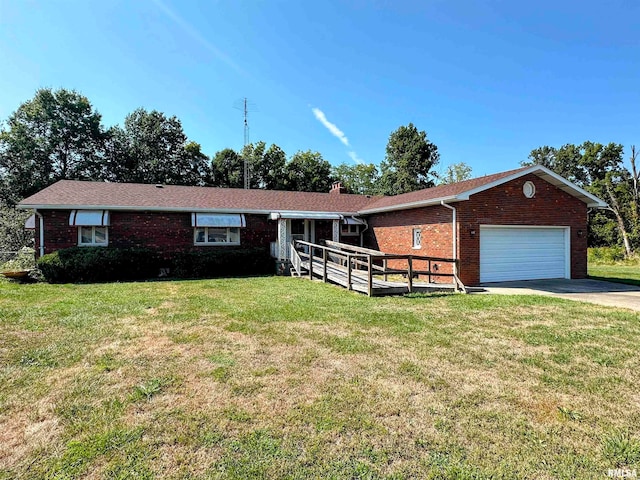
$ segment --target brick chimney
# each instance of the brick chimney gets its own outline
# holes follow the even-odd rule
[[[330,193],[335,194],[347,193],[346,192],[346,188],[344,187],[343,186],[341,182],[337,181],[334,181],[332,185],[330,192]]]

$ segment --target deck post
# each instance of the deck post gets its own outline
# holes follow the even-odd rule
[[[351,254],[347,254],[347,289],[350,290],[352,289],[352,270],[351,266],[352,262]]]
[[[413,289],[413,273],[412,256],[408,256],[408,288],[409,293],[412,293]]]
[[[309,245],[309,279],[312,280],[313,278],[313,246]]]
[[[371,255],[367,255],[368,273],[368,295],[370,298],[373,294],[373,276],[372,261],[372,257]]]
[[[327,283],[327,252],[326,248],[324,248],[322,249],[323,253],[323,282]]]
[[[428,279],[428,283],[431,284],[431,270],[432,266],[431,261],[430,259],[428,262],[428,272],[429,270]]]
[[[384,279],[385,283],[388,279],[387,268],[387,260],[383,258],[383,263],[384,275]]]

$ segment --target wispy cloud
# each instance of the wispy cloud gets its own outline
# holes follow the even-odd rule
[[[349,151],[348,154],[352,161],[358,164],[363,164],[366,162],[359,157],[358,156],[355,151]]]
[[[197,30],[185,20],[168,7],[162,0],[151,0],[154,5],[170,19],[175,23],[189,36],[200,44],[219,59],[243,75],[247,73],[239,66],[227,55],[208,40]]]
[[[317,120],[334,136],[340,140],[346,147],[351,147],[351,146],[347,137],[342,130],[341,130],[333,123],[329,121],[323,111],[319,109],[314,107],[312,111]],[[359,157],[355,151],[352,150],[347,152],[348,155],[354,163],[361,164],[366,163]]]
[[[317,108],[312,108],[312,111],[317,120],[321,122],[330,132],[333,135],[341,141],[344,145],[348,147],[349,143],[348,139],[344,133],[334,124],[329,121],[321,110]]]

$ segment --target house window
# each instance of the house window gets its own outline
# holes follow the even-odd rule
[[[417,228],[413,228],[413,248],[416,249],[420,249],[421,247],[422,233],[421,229]]]
[[[360,229],[360,225],[358,224],[342,224],[341,227],[341,235],[344,236],[355,236],[359,235]]]
[[[195,232],[194,243],[197,245],[240,245],[240,235],[238,227],[196,227]]]
[[[78,246],[108,246],[108,227],[104,226],[80,226],[78,229]]]

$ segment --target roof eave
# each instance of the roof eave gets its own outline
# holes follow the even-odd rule
[[[55,210],[71,210],[75,209],[82,210],[138,211],[163,212],[207,213],[209,212],[228,213],[263,214],[268,215],[274,212],[290,214],[309,214],[314,216],[321,215],[357,215],[358,211],[323,211],[301,210],[263,209],[220,208],[179,207],[124,206],[118,205],[83,205],[61,204],[21,204],[16,205],[18,209]]]
[[[360,210],[358,214],[366,214],[381,213],[393,211],[417,208],[441,204],[441,202],[456,202],[464,199],[456,195],[452,196],[442,197],[432,199],[393,205],[385,207],[373,208]]]
[[[459,200],[468,200],[470,196],[481,192],[516,179],[528,174],[539,172],[554,179],[558,184],[551,182],[554,186],[559,187],[559,183],[566,188],[560,188],[564,191],[586,203],[589,208],[608,208],[608,204],[600,199],[549,169],[541,165],[534,165],[530,167],[494,181],[464,192],[458,195]]]

